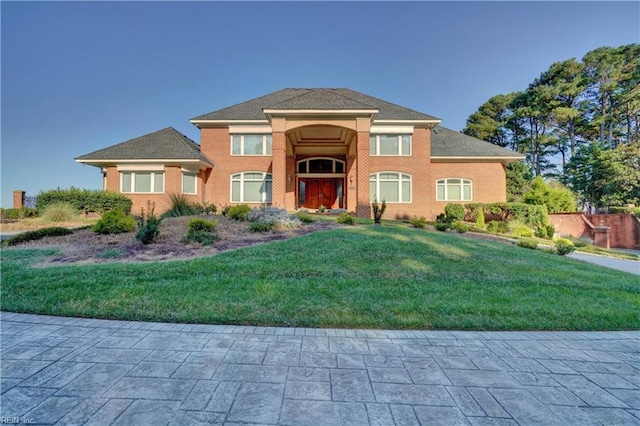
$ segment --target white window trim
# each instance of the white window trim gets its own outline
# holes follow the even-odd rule
[[[385,201],[386,204],[412,204],[413,183],[412,185],[413,177],[411,174],[405,172],[395,171],[378,171],[380,172],[371,173],[369,178],[369,182],[375,175],[375,182],[376,188],[375,192],[376,196],[376,201],[380,202]],[[380,194],[380,180],[379,175],[382,173],[394,173],[398,174],[398,180],[383,180],[390,182],[398,182],[399,197],[400,201],[389,201],[377,199],[377,195]],[[402,183],[407,181],[407,179],[403,179],[402,175],[409,175],[408,183],[409,181],[409,195],[410,199],[406,201],[402,199]],[[371,199],[372,194],[370,194]]]
[[[120,192],[126,194],[160,194],[164,193],[165,185],[165,171],[156,171],[138,170],[138,172],[151,174],[151,183],[150,181],[151,192],[135,192],[135,177],[136,171],[120,171]],[[125,193],[123,186],[124,182],[123,177],[124,173],[128,173],[131,174],[131,191]],[[162,176],[162,191],[154,192],[155,186],[155,175],[159,172]]]
[[[370,153],[370,156],[383,157],[397,157],[401,156],[406,157],[411,157],[413,149],[413,141],[412,134],[370,134],[370,138],[375,138],[375,153],[373,154]],[[396,136],[398,140],[398,146],[399,154],[380,154],[380,136]],[[404,153],[403,151],[402,136],[409,136],[409,153]]]
[[[181,193],[187,195],[197,195],[198,193],[198,173],[196,172],[187,171],[183,170],[181,176]],[[195,188],[195,192],[191,193],[189,192],[185,192],[184,185],[184,176],[186,175],[193,175],[195,179],[195,183],[194,188]]]
[[[298,176],[302,176],[313,177],[316,175],[321,176],[331,176],[329,175],[343,176],[345,175],[346,165],[345,161],[330,157],[310,157],[296,162],[296,172]],[[332,168],[332,173],[309,173],[309,164],[308,162],[314,160],[329,160],[333,161]],[[307,173],[297,173],[299,163],[307,162]],[[336,165],[337,161],[343,165],[343,172],[340,173],[336,172]],[[313,176],[307,176],[309,175],[315,175]]]
[[[449,177],[436,180],[436,201],[473,201],[473,180],[465,178],[455,177]],[[449,183],[448,184],[449,179],[458,179],[462,182],[459,184],[450,184],[453,185],[459,185],[460,187],[461,199],[449,199],[448,191]],[[468,185],[470,188],[471,195],[470,199],[464,199],[464,187]],[[438,187],[443,184],[444,190],[444,198],[438,198]]]
[[[230,192],[229,194],[231,203],[241,203],[254,204],[271,203],[271,200],[267,201],[267,192],[262,192],[262,201],[244,201],[244,185],[245,179],[244,177],[246,173],[258,173],[262,174],[262,182],[267,182],[267,176],[270,177],[269,181],[271,181],[271,188],[273,192],[273,181],[272,174],[267,172],[257,171],[243,171],[241,172],[235,172],[230,175]],[[240,182],[240,200],[233,200],[233,182]],[[233,176],[239,174],[240,174],[240,180],[234,180]],[[256,180],[248,180],[251,181],[258,181]]]
[[[230,134],[230,155],[234,156],[257,157],[272,156],[272,154],[267,154],[267,136],[271,136],[273,135],[264,133],[262,134],[256,134],[258,133],[252,134],[249,133],[245,134]],[[262,146],[262,150],[263,154],[244,154],[245,146],[244,139],[246,135],[250,135],[254,136],[257,135],[261,135],[263,138]],[[240,154],[233,154],[233,140],[234,136],[240,136]]]

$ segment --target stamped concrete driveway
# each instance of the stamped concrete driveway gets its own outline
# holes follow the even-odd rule
[[[477,332],[350,330],[171,324],[67,318],[1,313],[1,414],[3,423],[77,425],[187,425],[210,424],[363,425],[565,425],[640,425],[640,336],[638,332]]]

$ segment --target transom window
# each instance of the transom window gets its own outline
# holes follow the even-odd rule
[[[244,172],[231,175],[231,202],[260,203],[270,203],[272,199],[272,174],[261,172]]]
[[[121,180],[121,192],[126,193],[164,193],[164,172],[148,172],[132,171],[130,172],[120,172]]]
[[[457,178],[447,178],[443,179],[437,180],[436,185],[436,201],[472,201],[472,181],[467,179]]]
[[[190,172],[182,172],[182,193],[187,194],[197,194],[197,174]]]
[[[411,151],[412,139],[411,135],[406,134],[390,135],[379,135],[370,135],[370,155],[375,156],[411,156]]]
[[[231,138],[231,150],[232,155],[245,155],[249,156],[272,155],[272,134],[248,134],[240,135],[234,134]]]
[[[298,173],[328,173],[337,174],[344,173],[344,161],[331,158],[312,158],[298,161],[297,168]]]
[[[374,201],[390,203],[411,203],[411,195],[412,191],[411,184],[412,179],[411,175],[397,172],[378,172],[370,175],[370,202]]]

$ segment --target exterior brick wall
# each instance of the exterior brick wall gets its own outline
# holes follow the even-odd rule
[[[369,187],[370,161],[369,150],[370,152],[370,136],[369,132],[357,132],[356,141],[357,156],[356,161],[357,172],[356,175],[356,215],[360,217],[371,218],[371,213]]]
[[[437,215],[444,212],[445,206],[451,202],[447,201],[436,201],[436,181],[445,178],[462,178],[472,180],[472,200],[468,201],[460,202],[460,204],[472,203],[483,203],[502,202],[506,201],[506,175],[504,165],[498,162],[490,162],[464,163],[431,163],[430,206],[428,217],[434,220]]]

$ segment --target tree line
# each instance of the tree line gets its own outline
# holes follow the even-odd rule
[[[640,202],[640,43],[616,47],[601,47],[589,52],[579,61],[574,58],[554,63],[522,91],[493,96],[468,118],[464,133],[526,155],[525,168],[516,164],[509,167],[509,174],[520,174],[520,178],[529,181],[538,176],[564,183],[579,196],[581,203],[599,207]],[[511,194],[512,198],[518,198],[518,194]]]

